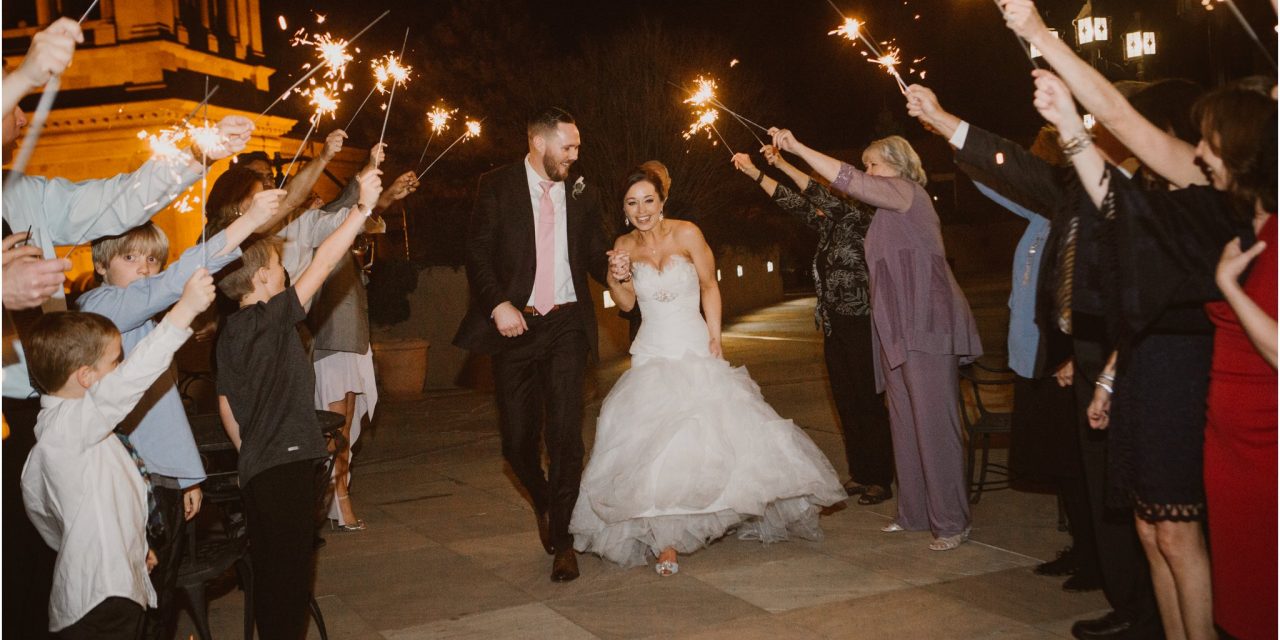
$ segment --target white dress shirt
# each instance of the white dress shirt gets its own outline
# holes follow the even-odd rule
[[[168,371],[174,353],[193,332],[162,321],[112,373],[105,376],[79,399],[43,395],[35,430],[37,441],[22,470],[22,492],[27,514],[45,542],[58,552],[49,607],[50,632],[69,627],[110,596],[126,598],[146,607],[156,607],[156,598],[146,565],[148,546],[145,531],[148,516],[146,489],[140,470],[112,429],[128,414],[160,375]]]
[[[550,190],[550,196],[555,209],[555,299],[553,304],[563,304],[577,301],[568,255],[566,186],[564,181],[555,181]],[[537,228],[543,190],[540,183],[545,180],[533,168],[527,154],[524,162],[530,190],[535,233]],[[526,306],[534,306],[534,296],[531,294]]]

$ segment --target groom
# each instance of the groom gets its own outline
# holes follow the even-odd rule
[[[492,356],[503,454],[532,501],[542,545],[554,558],[551,579],[559,583],[579,577],[569,522],[578,496],[584,453],[582,437],[583,383],[588,354],[597,350],[597,326],[586,275],[604,283],[607,262],[599,206],[580,176],[570,180],[570,169],[578,157],[581,136],[570,113],[554,107],[539,112],[528,120],[528,153],[523,160],[498,168],[482,176],[468,230],[465,264],[470,287],[470,306],[453,342],[458,347]],[[545,438],[549,464],[546,474],[542,469],[541,441]]]

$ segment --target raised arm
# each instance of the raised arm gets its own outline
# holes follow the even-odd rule
[[[775,128],[770,130],[775,146],[780,150],[794,153],[809,164],[819,175],[831,182],[833,188],[874,207],[903,212],[910,207],[914,196],[914,190],[909,182],[900,178],[888,178],[869,175],[848,164],[816,151],[799,142],[789,130]]]
[[[358,177],[361,184],[361,193],[358,205],[350,210],[345,220],[318,248],[311,263],[299,276],[294,286],[295,291],[302,306],[307,306],[339,261],[346,257],[352,243],[363,227],[381,192],[380,176],[381,172],[377,170],[367,170]]]
[[[1106,171],[1106,164],[1083,125],[1070,92],[1058,77],[1051,72],[1037,69],[1034,73],[1036,79],[1035,106],[1044,118],[1056,127],[1064,143],[1064,153],[1068,154],[1084,188],[1095,206],[1101,206],[1109,187],[1109,176]]]
[[[77,43],[83,43],[83,34],[79,24],[70,18],[62,17],[34,36],[30,46],[19,68],[5,76],[0,99],[0,113],[9,114],[28,93],[47,84],[52,77],[61,74],[71,63]]]
[[[102,377],[88,390],[95,400],[93,410],[99,413],[101,417],[85,415],[78,423],[84,426],[79,443],[86,447],[108,438],[116,425],[127,416],[158,377],[168,370],[174,353],[191,335],[190,322],[213,301],[215,293],[212,277],[205,269],[199,269],[185,284],[180,300],[151,333],[142,340],[115,370]],[[90,409],[88,403],[79,403],[86,410]]]
[[[329,133],[326,138],[324,146],[319,156],[308,163],[284,184],[287,192],[283,207],[287,212],[296,209],[305,203],[323,170],[342,148],[347,135],[343,130],[338,129]]]
[[[135,171],[105,179],[89,180],[75,183],[59,178],[49,179],[25,176],[3,191],[3,216],[13,229],[24,229],[32,225],[43,230],[40,239],[42,245],[70,245],[108,235],[118,235],[145,222],[170,203],[200,177],[203,165],[187,150],[170,160],[150,159]],[[217,125],[224,143],[207,156],[212,162],[242,150],[252,134],[254,123],[241,116],[226,116]]]
[[[747,154],[739,153],[733,156],[734,165],[738,170],[753,180],[770,196],[774,203],[787,213],[799,218],[809,226],[816,229],[830,222],[814,205],[809,199],[769,177],[756,167]],[[805,175],[806,186],[811,181]],[[774,157],[779,158],[775,150]]]
[[[1045,26],[1032,0],[999,0],[1009,28],[1038,49],[1084,107],[1148,168],[1178,187],[1208,184],[1208,179],[1195,163],[1195,147],[1158,128],[1139,114],[1108,80],[1088,63],[1077,56],[1065,42],[1053,36]]]
[[[675,239],[679,246],[689,253],[698,275],[701,297],[701,306],[710,337],[709,350],[714,357],[723,358],[721,340],[722,300],[716,277],[714,255],[698,227],[690,222],[677,229]]]

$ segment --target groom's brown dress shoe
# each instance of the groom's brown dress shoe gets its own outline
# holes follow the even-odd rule
[[[546,553],[550,555],[556,553],[551,540],[551,536],[549,518],[549,511],[543,511],[541,512],[535,511],[535,516],[537,523],[538,532],[541,543]]]
[[[551,580],[554,582],[569,582],[579,577],[579,571],[576,559],[576,552],[571,548],[556,552],[551,574]]]

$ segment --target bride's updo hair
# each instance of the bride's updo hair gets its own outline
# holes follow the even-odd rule
[[[657,195],[661,201],[665,201],[667,197],[665,182],[660,174],[651,166],[647,163],[631,169],[622,184],[617,201],[621,202],[625,200],[626,194],[633,185],[640,182],[648,182],[653,186]]]

